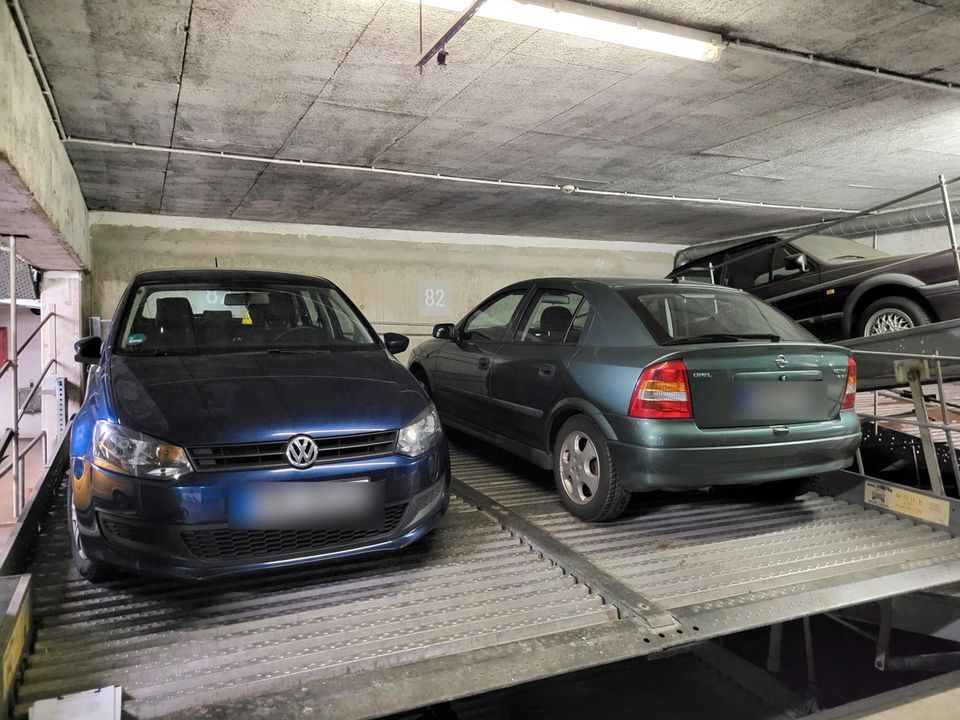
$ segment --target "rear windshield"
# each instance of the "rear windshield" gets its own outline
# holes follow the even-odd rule
[[[746,340],[816,341],[813,336],[781,312],[748,294],[696,287],[670,289],[632,288],[619,289],[620,294],[643,322],[659,344],[679,344],[685,342],[716,342]]]
[[[113,351],[123,355],[192,355],[277,350],[305,351],[370,349],[379,346],[368,327],[336,288],[311,285],[229,285],[208,283],[176,285],[171,284],[142,286],[136,290],[119,325],[120,332]]]

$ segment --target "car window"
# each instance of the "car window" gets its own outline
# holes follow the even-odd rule
[[[584,297],[576,292],[544,289],[538,292],[533,303],[533,309],[529,313],[519,338],[522,343],[557,344],[565,342],[575,316]]]
[[[589,317],[591,307],[589,301],[584,298],[575,313],[572,325],[567,335],[565,342],[573,344],[579,343],[581,339],[585,325]]]
[[[726,257],[721,284],[740,289],[748,289],[769,282],[773,253],[773,247],[759,248],[755,246],[729,252]]]
[[[334,288],[321,286],[259,285],[232,286],[217,283],[196,285],[145,285],[137,289],[120,322],[121,333],[113,350],[123,355],[192,355],[258,351],[273,349],[307,350],[370,349],[378,346],[372,334],[341,293]]]
[[[483,304],[470,315],[464,325],[462,339],[469,341],[487,341],[500,342],[507,338],[514,317],[526,292],[522,289],[508,292],[495,297]]]
[[[770,281],[777,281],[800,275],[803,271],[799,267],[789,268],[786,267],[786,258],[797,253],[787,245],[780,245],[775,248],[773,253],[772,268]]]
[[[705,286],[673,289],[630,288],[619,291],[659,344],[698,336],[771,334],[785,340],[809,342],[815,339],[786,315],[749,294],[726,291],[714,291]]]

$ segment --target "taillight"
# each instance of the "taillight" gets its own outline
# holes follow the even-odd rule
[[[629,415],[634,418],[651,419],[691,419],[693,415],[686,369],[682,360],[671,360],[646,368],[642,373],[634,391],[629,410]]]
[[[857,369],[855,360],[851,357],[848,357],[848,368],[846,386],[841,406],[841,410],[850,410],[854,409],[857,389]]]

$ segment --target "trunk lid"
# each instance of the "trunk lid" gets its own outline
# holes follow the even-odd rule
[[[686,365],[695,423],[703,429],[778,425],[824,421],[837,417],[846,387],[849,354],[845,349],[834,346],[803,343],[769,343],[726,344],[684,348],[678,354]]]

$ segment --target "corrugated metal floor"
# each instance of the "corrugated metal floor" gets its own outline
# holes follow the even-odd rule
[[[563,511],[549,475],[479,444],[460,439],[453,449],[455,489],[481,509],[455,498],[445,522],[435,533],[402,553],[204,585],[133,578],[94,587],[77,576],[69,557],[62,489],[49,508],[27,569],[34,577],[34,611],[38,632],[17,701],[21,713],[36,699],[113,684],[123,686],[126,711],[135,717],[192,717],[200,705],[208,718],[245,717],[253,710],[237,699],[255,697],[284,717],[300,717],[308,699],[329,718],[371,717],[467,694],[481,692],[650,653],[695,641],[960,579],[960,542],[947,533],[814,493],[790,503],[758,504],[739,496],[678,495],[637,498],[619,522],[590,526]],[[445,672],[444,682],[429,682]]]
[[[510,510],[642,598],[672,614],[682,626],[704,638],[828,610],[950,582],[960,567],[960,541],[947,531],[813,493],[793,501],[776,503],[751,501],[746,494],[729,487],[719,497],[702,493],[635,496],[623,518],[612,523],[590,524],[579,521],[564,510],[554,492],[552,474],[518,464],[473,442],[465,442],[454,449],[455,479]],[[614,597],[619,606],[630,605]]]
[[[65,495],[61,490],[51,508],[28,570],[34,574],[34,612],[39,631],[18,696],[20,713],[37,699],[113,684],[123,685],[126,710],[137,717],[151,717],[180,709],[298,685],[303,682],[394,665],[612,621],[617,610],[479,512],[455,499],[443,527],[404,553],[310,569],[201,585],[161,580],[130,579],[95,587],[77,576],[68,555],[65,522]]]

